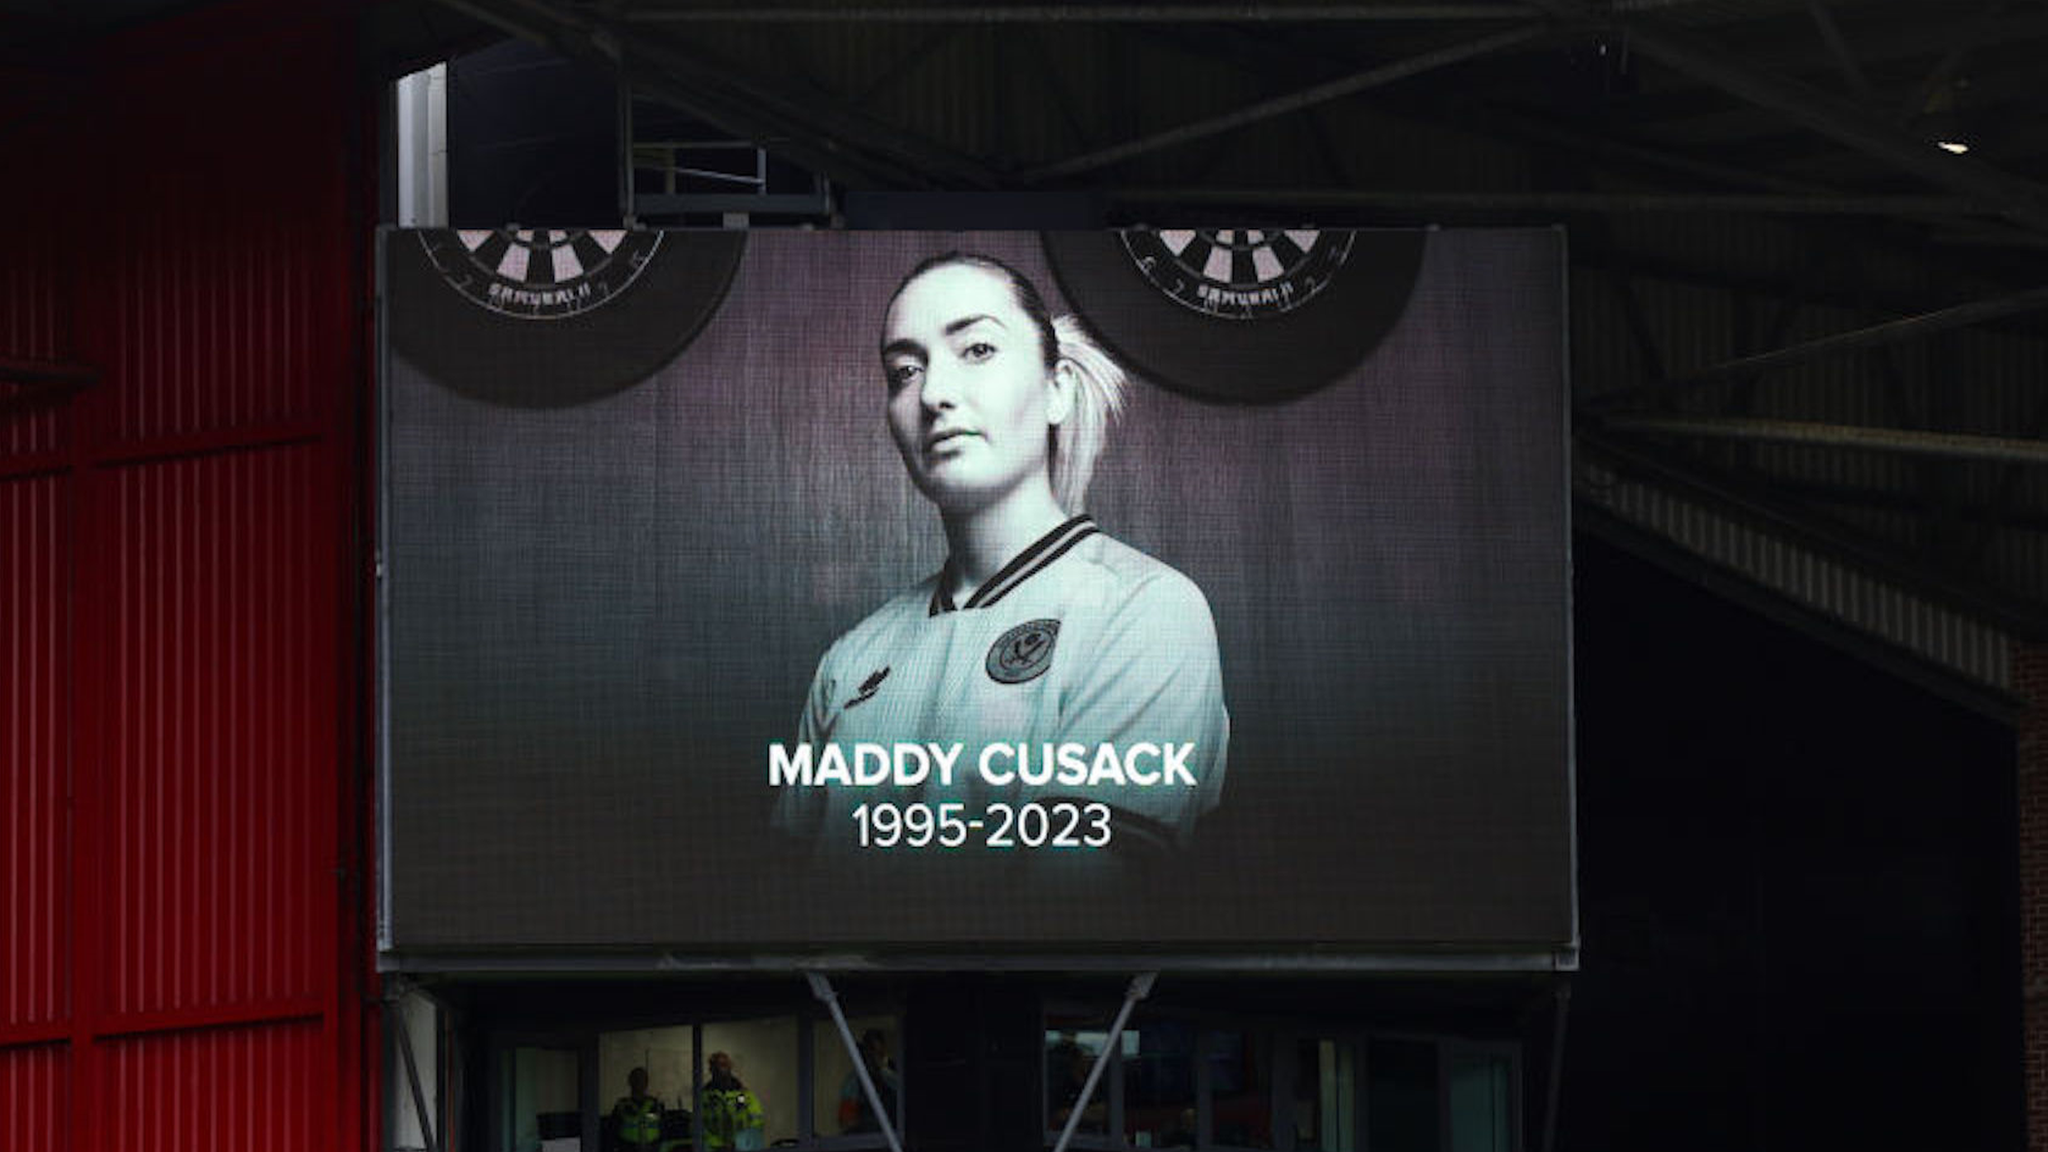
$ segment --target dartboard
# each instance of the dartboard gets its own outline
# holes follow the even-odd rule
[[[516,407],[559,408],[598,400],[637,385],[680,354],[715,313],[737,268],[745,240],[741,232],[662,232],[595,229],[494,229],[399,233],[387,249],[387,322],[393,352],[440,384],[477,400]]]
[[[1175,302],[1205,314],[1222,318],[1255,320],[1285,314],[1305,304],[1325,288],[1351,252],[1352,232],[1303,229],[1249,230],[1165,230],[1122,232],[1124,247],[1148,280]]]
[[[1125,366],[1144,379],[1185,394],[1228,403],[1263,404],[1288,402],[1346,378],[1398,323],[1417,277],[1425,244],[1423,233],[1275,228],[1045,233],[1045,250],[1066,299]]]
[[[452,286],[474,303],[498,313],[530,319],[560,319],[599,308],[636,279],[662,241],[661,233],[648,231],[565,229],[495,229],[421,232],[420,237],[430,259]]]

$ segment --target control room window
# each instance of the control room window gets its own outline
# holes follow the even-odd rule
[[[1375,1152],[1441,1152],[1438,1043],[1429,1039],[1375,1039],[1368,1046],[1369,1105],[1368,1110],[1369,1147]]]
[[[1518,1070],[1513,1049],[1507,1046],[1448,1045],[1445,1059],[1450,1129],[1450,1152],[1512,1152],[1516,1126]]]
[[[812,1133],[820,1138],[868,1136],[872,1142],[880,1142],[882,1129],[862,1088],[854,1063],[833,1020],[812,1021],[812,1047],[815,1071],[812,1087]],[[900,1031],[895,1017],[887,1015],[849,1015],[847,1022],[891,1125],[901,1134]]]
[[[1077,1144],[1086,1147],[1103,1147],[1110,1125],[1112,1087],[1115,1082],[1114,1067],[1106,1068],[1094,1092],[1083,1102],[1083,1090],[1088,1073],[1108,1042],[1107,1018],[1090,1013],[1048,1013],[1044,1033],[1045,1080],[1047,1129],[1055,1138],[1078,1109],[1081,1118],[1075,1127]]]
[[[1205,1147],[1232,1149],[1273,1149],[1272,1042],[1271,1034],[1233,1029],[1206,1031],[1203,1044],[1207,1077],[1205,1087],[1209,1102],[1209,1139]]]
[[[851,1148],[880,1147],[885,1141],[871,1111],[847,1091],[858,1082],[838,1029],[830,1019],[796,1013],[603,1031],[595,1035],[590,1067],[598,1086],[586,1095],[596,1110],[597,1145],[550,1148],[512,1141],[506,1152],[736,1152],[772,1147]],[[886,1073],[877,1081],[893,1121],[900,1124],[902,1085],[896,1072],[901,1021],[896,1013],[854,1012],[848,1022],[856,1039],[873,1035],[868,1046]],[[576,1102],[575,1049],[562,1053],[554,1076],[520,1080],[507,1095],[516,1111],[533,1112],[527,1080],[552,1088],[547,1106],[567,1113],[550,1122],[574,1132]]]
[[[1120,1043],[1123,1090],[1123,1133],[1131,1147],[1196,1148],[1199,1121],[1196,1077],[1197,1027],[1188,1021],[1152,1021],[1126,1030]]]
[[[519,1047],[509,1050],[504,1067],[507,1082],[505,1128],[511,1152],[569,1152],[580,1147],[581,1128],[579,1102],[580,1079],[579,1054],[574,1049]]]
[[[601,1033],[598,1042],[599,1102],[605,1110],[600,1123],[601,1152],[622,1152],[652,1143],[658,1149],[677,1149],[691,1140],[694,1033],[690,1025],[673,1026]],[[632,1094],[637,1072],[645,1074],[640,1105],[636,1114]]]
[[[794,1141],[800,1133],[798,1107],[800,1096],[797,1016],[781,1016],[758,1019],[706,1023],[703,1027],[704,1066],[697,1071],[699,1123],[707,1150],[761,1148]],[[721,1054],[728,1058],[731,1078],[743,1086],[747,1099],[720,1093],[712,1081],[712,1064]]]
[[[1359,1096],[1355,1045],[1340,1039],[1305,1037],[1297,1040],[1294,1076],[1294,1103],[1295,1149],[1322,1152],[1355,1152],[1359,1148],[1358,1109]]]

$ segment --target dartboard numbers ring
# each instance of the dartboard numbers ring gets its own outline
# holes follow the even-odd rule
[[[451,286],[476,305],[499,314],[526,319],[565,319],[601,307],[636,280],[662,242],[661,232],[588,229],[469,229],[420,233],[427,255]]]
[[[1121,234],[1126,251],[1148,281],[1176,303],[1209,316],[1237,320],[1257,320],[1282,315],[1301,307],[1324,290],[1350,255],[1354,234],[1347,230],[1283,229],[1161,230],[1131,230]]]

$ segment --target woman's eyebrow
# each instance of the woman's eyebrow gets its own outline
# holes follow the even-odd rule
[[[955,320],[945,325],[943,331],[944,335],[951,336],[984,321],[994,323],[1000,327],[1007,327],[1002,321],[992,315],[984,314],[973,314]]]
[[[893,355],[900,354],[922,357],[926,356],[926,350],[922,343],[913,339],[905,338],[898,338],[883,345],[879,354],[885,359]]]

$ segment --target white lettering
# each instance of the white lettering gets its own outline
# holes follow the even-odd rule
[[[845,786],[851,786],[853,782],[841,747],[837,744],[827,744],[823,753],[818,758],[818,768],[813,777],[813,784],[820,785],[835,783]]]
[[[1059,783],[1066,786],[1080,786],[1089,780],[1088,766],[1085,756],[1085,747],[1079,744],[1068,743],[1060,745],[1057,753],[1059,768],[1057,778]]]
[[[1139,768],[1138,762],[1140,758],[1148,755],[1155,759],[1160,756],[1160,749],[1157,745],[1141,742],[1131,747],[1125,757],[1124,772],[1131,784],[1141,787],[1154,786],[1160,782],[1160,775],[1159,771]]]
[[[769,755],[768,782],[771,787],[793,786],[809,786],[812,782],[813,765],[812,758],[812,746],[806,742],[795,745],[793,752],[780,743],[770,744]]]
[[[928,777],[930,770],[930,759],[924,745],[897,743],[893,750],[894,782],[897,786],[909,786],[920,784]],[[914,770],[905,768],[908,759],[917,761]]]
[[[891,767],[890,752],[879,744],[859,743],[855,745],[853,781],[856,786],[867,787],[881,784],[888,780]]]
[[[1006,756],[1014,759],[1016,754],[1011,746],[1003,744],[992,744],[985,748],[979,757],[978,770],[984,781],[992,785],[1002,786],[1010,784],[1015,778],[1014,773],[1008,770],[998,770],[991,767],[991,761],[998,756]]]
[[[932,744],[928,745],[939,766],[940,785],[944,787],[952,787],[954,768],[962,750],[962,745],[957,743],[946,746]]]
[[[1028,746],[1019,745],[1018,754],[1018,776],[1021,783],[1034,787],[1040,787],[1051,781],[1054,769],[1053,761],[1054,751],[1050,744],[1040,746],[1039,756],[1035,760],[1030,756]]]

